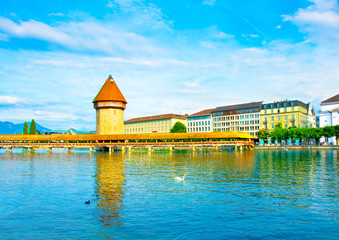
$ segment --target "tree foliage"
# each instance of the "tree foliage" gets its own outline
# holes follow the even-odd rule
[[[26,135],[28,134],[28,123],[25,121],[23,128],[23,134]]]
[[[29,134],[31,135],[35,135],[37,133],[36,128],[36,123],[34,119],[32,119],[29,130]]]
[[[257,135],[259,139],[265,140],[269,138],[269,130],[265,129],[261,129],[255,134]]]
[[[176,122],[170,130],[171,133],[182,133],[186,132],[186,127],[183,123],[179,122]]]
[[[329,137],[335,136],[335,127],[333,126],[325,126],[323,129],[323,136],[327,138],[331,138]]]
[[[339,135],[339,125],[333,126],[327,126],[323,128],[302,128],[296,127],[288,128],[282,128],[281,125],[277,124],[275,128],[273,130],[269,131],[265,129],[262,129],[257,132],[257,135],[259,139],[266,139],[270,138],[273,141],[278,141],[290,139],[292,140],[292,142],[297,139],[309,141],[311,139],[315,139],[316,144],[320,144],[319,143],[320,138],[324,137],[328,138],[333,137],[337,137],[337,141],[338,143]]]
[[[335,125],[337,126],[334,126],[334,133],[337,139],[338,142],[339,136],[339,125]]]

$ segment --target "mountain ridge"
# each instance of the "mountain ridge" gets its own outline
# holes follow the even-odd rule
[[[23,129],[24,123],[15,124],[11,122],[7,121],[0,121],[0,135],[13,135],[23,133]],[[36,124],[36,128],[41,134],[45,134],[46,131],[51,131],[51,129],[49,129],[40,125],[37,122]],[[29,126],[30,126],[30,122],[27,122]]]

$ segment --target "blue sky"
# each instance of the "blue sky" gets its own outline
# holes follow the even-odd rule
[[[339,8],[337,0],[259,0],[255,1],[213,0],[192,1],[186,0],[159,1],[123,0],[69,1],[3,0],[0,10],[0,121],[24,122],[34,118],[39,124],[52,129],[67,129],[71,127],[81,130],[95,130],[95,111],[91,102],[109,75],[113,76],[128,102],[124,119],[155,114],[172,113],[190,114],[207,108],[262,100],[267,102],[288,99],[298,99],[306,103],[311,102],[317,110],[321,101],[339,93]]]

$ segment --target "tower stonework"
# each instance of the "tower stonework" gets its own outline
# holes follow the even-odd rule
[[[124,134],[124,111],[126,107],[127,102],[115,82],[111,75],[109,76],[105,83],[93,101],[94,107],[96,110],[96,134]]]

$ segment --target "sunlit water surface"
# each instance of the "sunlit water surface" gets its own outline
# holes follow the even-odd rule
[[[0,239],[339,239],[339,168],[338,151],[251,151],[243,152],[185,151],[141,152],[89,153],[85,151],[48,153],[44,152],[29,153],[18,150],[8,154],[1,148],[0,153]],[[185,181],[175,182],[173,178],[187,173]],[[91,204],[84,204],[89,199]]]

